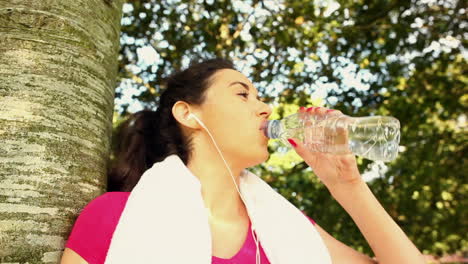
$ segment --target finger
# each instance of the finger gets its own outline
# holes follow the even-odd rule
[[[325,112],[325,114],[330,115],[328,116],[333,115],[340,115],[343,113],[339,110],[333,109],[327,109]]]
[[[296,138],[293,137],[288,139],[293,147],[296,152],[312,170],[318,165],[318,161],[323,160],[323,153],[318,152],[314,151],[310,151],[310,149],[305,146],[301,141]]]
[[[298,154],[299,155],[306,161],[315,160],[315,153],[310,151],[299,139],[292,137],[293,138],[288,138],[288,141],[290,144]]]
[[[335,115],[342,114],[342,112],[338,110],[334,109],[330,109],[325,107],[318,107],[314,109],[314,112],[315,114],[323,116],[324,115]]]
[[[311,124],[311,120],[310,113],[312,113],[314,108],[317,108],[315,107],[308,107],[310,108],[302,107],[302,105],[299,109],[300,117],[303,122],[304,120],[304,126],[307,126]]]
[[[339,121],[335,120],[332,124],[332,127],[327,128],[325,133],[328,133],[329,135],[330,136],[326,137],[329,141],[328,144],[346,146],[348,145],[348,133],[346,125],[343,120]],[[334,116],[338,116],[343,115],[341,111],[335,109],[331,109],[323,108],[319,110],[322,115],[323,119],[328,119]]]
[[[316,117],[315,110],[319,107],[310,107],[306,109],[306,122],[304,123],[304,127],[306,128],[304,132],[304,141],[311,147],[314,143],[316,138],[318,138],[317,136],[319,133],[319,129],[315,126],[317,119],[317,115]]]
[[[312,111],[312,113],[317,121],[321,121],[321,120],[325,119],[326,113],[327,108],[323,107],[315,107]]]
[[[314,119],[313,112],[316,107],[310,107],[306,109],[305,117],[304,128],[306,128],[304,132],[304,141],[309,142],[311,142],[313,133],[313,126],[315,118]]]
[[[302,106],[301,106],[298,111],[299,113],[299,117],[302,119],[300,120],[305,120],[305,114],[307,110],[307,108]]]
[[[305,107],[301,106],[298,111],[298,112],[303,113],[314,113],[314,110],[318,108],[319,107]]]

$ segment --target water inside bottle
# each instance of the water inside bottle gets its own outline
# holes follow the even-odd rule
[[[368,117],[364,119],[356,118],[356,122],[350,125],[348,129],[349,133],[349,146],[352,151],[358,155],[371,160],[391,161],[397,157],[400,138],[400,127],[399,122],[396,118],[377,116],[374,118],[370,118]]]

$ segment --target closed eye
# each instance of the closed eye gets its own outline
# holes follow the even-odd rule
[[[248,98],[248,95],[250,94],[246,93],[240,93],[237,95],[240,95],[246,98]]]

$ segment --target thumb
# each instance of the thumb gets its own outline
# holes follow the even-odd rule
[[[316,163],[317,158],[319,153],[310,151],[299,139],[293,137],[287,139],[288,141],[293,147],[297,154],[303,158],[305,162],[311,166]]]

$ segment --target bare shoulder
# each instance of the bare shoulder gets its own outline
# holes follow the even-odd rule
[[[65,249],[62,256],[60,264],[87,264],[89,263],[85,260],[79,255],[76,252],[69,248],[65,248]]]

